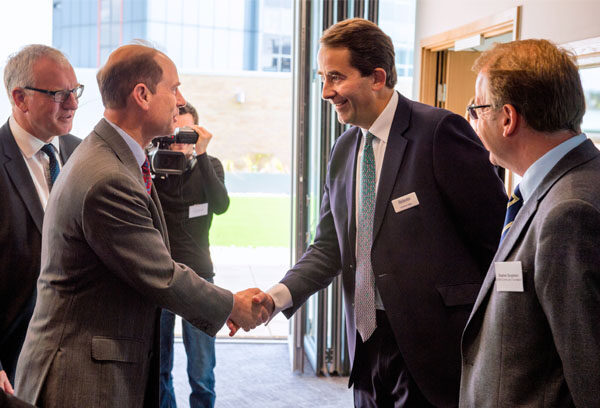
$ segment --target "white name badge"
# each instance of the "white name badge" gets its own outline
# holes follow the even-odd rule
[[[416,206],[420,204],[415,193],[413,192],[398,198],[392,200],[392,204],[395,211],[397,213]]]
[[[511,262],[495,262],[496,286],[496,290],[499,292],[524,292],[523,283],[523,278],[522,265],[521,261],[513,261]]]
[[[208,214],[208,203],[204,203],[202,204],[196,204],[189,207],[189,218],[193,218],[201,216],[204,216]]]

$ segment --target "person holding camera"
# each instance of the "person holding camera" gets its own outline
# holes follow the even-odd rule
[[[219,160],[206,154],[207,146],[212,136],[207,130],[198,126],[198,114],[190,103],[180,107],[176,125],[180,127],[189,126],[199,135],[196,144],[172,143],[169,150],[181,152],[185,155],[187,166],[182,174],[161,174],[157,168],[154,181],[163,209],[167,226],[173,259],[189,266],[201,277],[212,282],[214,274],[209,248],[209,231],[213,214],[223,214],[229,206],[229,198],[224,182],[224,168]],[[190,407],[213,407],[215,402],[214,378],[215,356],[215,339],[195,327],[184,319],[182,323],[184,345],[188,361],[187,371],[192,392],[189,399]],[[173,367],[173,337],[175,314],[163,308],[161,319],[160,398],[160,407],[176,407],[171,371]]]

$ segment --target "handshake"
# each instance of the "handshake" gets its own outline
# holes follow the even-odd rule
[[[227,325],[230,330],[229,336],[234,336],[241,326],[246,332],[255,328],[259,325],[267,322],[273,313],[274,309],[274,302],[271,296],[263,292],[257,288],[250,288],[234,294],[234,304],[230,315],[227,321]]]

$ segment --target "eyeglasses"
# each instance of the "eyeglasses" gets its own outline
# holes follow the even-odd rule
[[[467,108],[469,114],[471,118],[471,119],[475,120],[479,119],[478,116],[476,109],[480,109],[492,107],[492,105],[488,104],[484,104],[486,105],[469,105]]]
[[[84,89],[84,85],[80,84],[78,86],[70,90],[61,90],[53,91],[47,90],[26,86],[23,88],[30,90],[46,94],[52,97],[53,100],[58,103],[63,103],[69,98],[70,94],[74,95],[75,99],[79,99],[82,94]]]

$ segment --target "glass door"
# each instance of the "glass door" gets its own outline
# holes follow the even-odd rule
[[[321,98],[321,81],[318,74],[317,56],[319,41],[324,29],[337,22],[353,16],[375,19],[378,8],[378,0],[322,0],[298,2],[295,12],[297,25],[296,34],[295,99],[294,120],[295,155],[294,189],[296,196],[294,201],[295,251],[295,262],[313,241],[319,218],[319,212],[330,151],[336,138],[345,130],[345,126],[338,123],[333,107]],[[345,328],[341,277],[337,277],[329,287],[314,294],[294,318],[291,349],[293,353],[294,369],[301,370],[302,365],[300,354],[304,355],[316,374],[348,375],[349,366]]]

